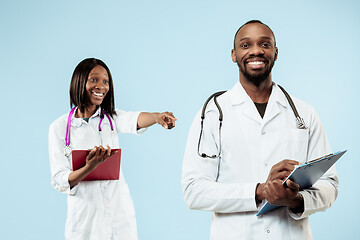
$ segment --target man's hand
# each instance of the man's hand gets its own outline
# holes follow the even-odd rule
[[[272,167],[266,182],[258,185],[256,192],[256,200],[259,201],[266,199],[270,204],[282,206],[287,206],[293,209],[294,212],[303,212],[303,201],[302,196],[299,192],[299,185],[290,180],[286,180],[286,187],[281,183],[286,179],[296,166],[300,164],[299,162],[291,160],[283,160]]]
[[[265,198],[270,204],[274,205],[283,206],[287,206],[291,208],[298,208],[301,202],[300,203],[301,197],[302,198],[300,193],[299,195],[299,185],[289,180],[286,181],[287,187],[282,184],[284,180],[275,180],[271,181],[267,181],[264,186],[264,194]]]
[[[300,163],[296,161],[292,160],[284,160],[276,164],[271,168],[267,181],[277,180],[280,179],[280,180],[284,180],[287,178],[297,165],[300,165]]]

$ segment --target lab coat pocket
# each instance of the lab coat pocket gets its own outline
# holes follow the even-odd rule
[[[287,129],[286,131],[285,129],[282,138],[283,138],[282,151],[282,158],[285,159],[295,160],[301,162],[305,162],[307,157],[308,148],[309,134],[309,130],[307,129]]]

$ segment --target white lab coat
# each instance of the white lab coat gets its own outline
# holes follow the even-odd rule
[[[63,151],[65,143],[66,126],[68,115],[67,113],[56,120],[50,125],[49,134],[49,150],[51,174],[51,183],[56,190],[68,194],[67,202],[68,208],[65,230],[65,238],[73,240],[116,240],[114,239],[134,240],[138,239],[136,225],[134,208],[128,187],[126,183],[121,168],[119,180],[95,181],[82,181],[71,189],[68,182],[68,177],[72,169],[72,158],[65,156]],[[112,148],[119,148],[118,137],[118,133],[142,133],[145,129],[137,131],[137,120],[140,112],[125,112],[120,110],[116,110],[117,114],[113,119],[114,133],[111,133],[110,123],[106,116],[103,120],[101,125],[102,131],[98,131],[100,107],[90,119],[88,123],[80,118],[72,117],[71,124],[71,144],[72,150],[77,149],[91,149],[95,146],[103,145],[104,146],[108,145]]]
[[[316,212],[325,210],[333,204],[336,198],[338,190],[338,180],[334,166],[311,188],[302,192],[305,210],[303,214],[295,214],[285,207],[279,208],[260,217],[254,216],[264,203],[257,205],[255,201],[255,190],[257,183],[265,182],[272,166],[283,159],[292,159],[301,162],[319,157],[331,152],[329,145],[317,114],[312,107],[293,97],[294,102],[300,115],[304,119],[308,129],[297,129],[294,114],[286,98],[277,85],[274,83],[263,120],[259,114],[254,104],[238,81],[233,88],[219,97],[218,101],[223,111],[223,124],[221,134],[221,157],[217,159],[202,158],[198,156],[197,149],[200,130],[200,112],[196,115],[190,130],[186,147],[183,165],[182,184],[184,198],[189,208],[209,211],[213,212],[211,228],[211,240],[260,239],[293,240],[313,239],[308,216]],[[218,154],[219,140],[219,129],[218,110],[212,100],[207,109],[204,124],[204,131],[199,151],[208,155]]]

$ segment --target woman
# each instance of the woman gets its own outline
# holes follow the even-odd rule
[[[70,100],[71,106],[75,106],[70,113],[62,116],[52,123],[49,130],[49,148],[51,175],[51,182],[55,189],[68,195],[68,210],[65,231],[65,237],[72,240],[76,239],[89,240],[124,239],[128,240],[137,239],[137,233],[134,208],[130,194],[121,169],[119,180],[88,181],[82,181],[85,177],[110,156],[111,148],[119,148],[118,139],[118,133],[128,133],[141,134],[148,127],[157,123],[168,129],[172,128],[176,119],[172,113],[166,112],[162,113],[126,112],[114,108],[113,82],[109,69],[100,59],[89,58],[84,60],[75,68],[70,85]],[[72,164],[71,151],[75,149],[92,149],[87,157],[85,166],[72,172]]]

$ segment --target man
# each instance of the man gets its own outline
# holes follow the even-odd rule
[[[234,48],[231,53],[232,60],[239,66],[239,80],[234,87],[217,98],[223,114],[223,122],[219,132],[219,111],[212,99],[206,108],[202,131],[200,113],[195,118],[190,130],[184,158],[182,180],[183,194],[189,208],[209,211],[213,212],[211,231],[211,240],[266,239],[313,239],[308,217],[315,212],[324,211],[334,203],[338,190],[338,180],[334,166],[309,189],[299,191],[299,186],[290,180],[286,182],[286,187],[281,184],[297,164],[331,153],[329,145],[317,114],[312,107],[294,97],[292,99],[305,125],[299,126],[289,102],[278,85],[272,82],[271,71],[278,54],[274,33],[268,26],[257,20],[252,20],[240,27],[234,38]],[[266,201],[282,207],[257,217],[256,214]]]

